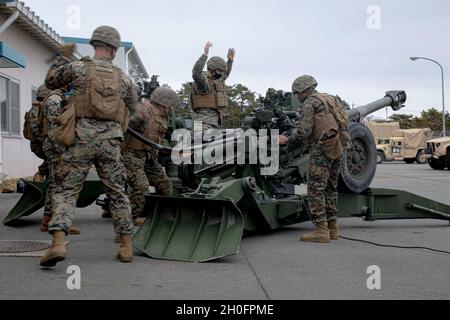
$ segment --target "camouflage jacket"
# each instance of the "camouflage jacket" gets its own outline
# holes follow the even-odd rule
[[[30,110],[29,113],[29,119],[32,119],[29,123],[30,129],[33,135],[36,139],[35,141],[39,144],[42,144],[45,138],[42,131],[41,124],[38,120],[39,120],[39,115],[42,102],[37,102],[39,103],[34,104]]]
[[[147,119],[141,116],[139,110],[143,106],[140,104],[138,104],[138,110],[130,119],[129,123],[129,127],[134,130],[143,135],[147,129],[147,128],[149,124],[149,119]]]
[[[319,99],[309,96],[305,101],[302,108],[300,121],[297,130],[289,139],[289,144],[295,144],[308,142],[307,138],[310,138],[313,132],[314,127],[314,123],[316,114],[325,111],[326,107]]]
[[[208,58],[206,55],[202,55],[196,63],[193,69],[193,80],[194,80],[199,94],[208,94],[210,90],[209,87],[208,77],[208,73],[203,71],[206,65]],[[233,65],[233,60],[228,60],[226,70],[223,77],[219,80],[226,81],[231,73]]]
[[[55,127],[54,123],[61,113],[62,107],[64,100],[63,95],[64,97],[64,92],[60,90],[55,90],[47,97],[46,102],[44,106],[44,112],[48,126],[48,135],[45,142],[44,142],[47,146],[51,146],[54,153],[60,154],[64,152],[65,148],[56,141],[54,137],[54,131]]]
[[[86,63],[83,61],[72,62],[67,58],[63,56],[59,56],[54,60],[46,78],[46,87],[55,90],[70,85],[73,90],[73,95],[83,95],[86,93],[85,68]],[[124,134],[122,129],[120,123],[112,121],[107,121],[92,119],[77,119],[76,127],[77,137],[82,141],[102,140],[118,138],[123,139]],[[123,73],[122,80],[122,98],[131,115],[135,113],[138,98],[131,79]],[[105,59],[94,58],[93,61],[101,65],[112,66],[112,62]]]

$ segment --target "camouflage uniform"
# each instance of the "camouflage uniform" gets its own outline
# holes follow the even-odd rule
[[[335,160],[330,160],[324,153],[318,142],[312,141],[310,153],[311,157],[309,168],[308,190],[309,206],[311,217],[315,224],[327,221],[331,222],[337,220],[338,211],[337,210],[338,192],[337,188],[340,169],[341,159]],[[315,123],[315,118],[316,114],[324,112],[326,107],[319,99],[309,96],[303,104],[301,119],[297,131],[293,136],[289,138],[289,143],[301,143],[312,136]]]
[[[95,165],[97,172],[105,187],[110,203],[110,208],[113,215],[113,221],[116,234],[125,235],[132,234],[133,225],[129,200],[125,192],[125,185],[126,175],[121,152],[121,143],[123,139],[123,131],[120,123],[115,121],[101,120],[94,118],[78,118],[76,122],[76,129],[77,137],[74,145],[66,150],[63,155],[55,175],[57,186],[55,192],[53,210],[54,214],[49,228],[49,232],[62,231],[68,232],[74,216],[76,202],[85,180],[92,166]],[[86,76],[87,66],[85,61],[72,62],[63,56],[59,56],[55,60],[47,76],[46,83],[49,88],[57,89],[70,84],[73,89],[74,97],[86,95]],[[132,81],[122,72],[121,81],[121,98],[132,115],[135,111],[137,98]],[[94,58],[91,62],[104,69],[113,69],[112,61],[105,59]]]
[[[195,86],[194,90],[194,94],[202,95],[206,95],[210,93],[213,79],[210,72],[203,72],[207,62],[209,56],[202,55],[196,63],[193,69],[193,78]],[[216,109],[211,106],[211,108],[197,108],[193,104],[193,121],[203,122],[203,130],[214,129],[218,128],[221,124],[222,120],[221,111]],[[225,82],[231,73],[233,65],[233,60],[228,60],[225,71],[222,78],[218,79],[225,87]]]
[[[173,188],[172,183],[170,179],[167,175],[165,170],[158,161],[157,157],[149,157],[145,163],[145,173],[151,185],[154,186],[158,195],[167,196],[173,196]]]
[[[64,147],[57,143],[54,137],[54,122],[61,112],[62,104],[64,100],[64,93],[60,90],[56,90],[47,97],[44,106],[44,112],[46,120],[48,123],[48,134],[43,143],[43,149],[49,164],[49,173],[47,177],[47,180],[49,184],[45,203],[44,216],[52,216],[52,201],[55,189],[55,170],[65,149]]]
[[[124,162],[127,173],[128,194],[130,199],[133,217],[136,218],[144,211],[145,203],[145,194],[148,192],[150,185],[154,186],[159,195],[168,196],[172,195],[172,185],[170,180],[162,167],[157,160],[158,153],[154,150],[137,141],[128,134],[126,134],[124,151],[123,152]],[[145,100],[139,104],[135,117],[130,118],[129,127],[157,143],[161,143],[166,130],[165,124],[158,120],[158,118],[162,120],[163,115],[156,107]],[[159,137],[155,136],[157,133]]]
[[[43,149],[44,138],[42,135],[42,128],[40,128],[40,124],[36,121],[30,121],[30,128],[33,135],[36,138],[30,142],[30,146],[31,150],[36,156],[45,161],[38,167],[38,173],[44,177],[48,177],[49,173],[49,164],[45,153]],[[37,104],[30,109],[29,114],[31,119],[37,119],[40,117],[38,116],[40,106]],[[40,105],[43,102],[39,102]]]

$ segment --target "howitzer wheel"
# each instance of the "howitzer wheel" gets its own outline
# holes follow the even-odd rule
[[[339,187],[341,191],[348,192],[360,193],[368,189],[374,178],[377,166],[377,152],[375,140],[369,129],[360,123],[351,123],[349,127],[349,132],[352,141],[350,149],[345,152],[341,166],[340,182]]]

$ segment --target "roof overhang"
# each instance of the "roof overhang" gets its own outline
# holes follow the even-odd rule
[[[142,71],[145,78],[149,78],[149,75],[142,61],[136,48],[132,42],[121,42],[121,48],[124,48],[126,53],[128,52],[139,65],[141,70]],[[62,37],[63,41],[67,43],[84,44],[90,44],[90,39],[86,38],[70,37]]]
[[[0,0],[0,15],[6,18],[18,11],[19,13],[17,20],[13,23],[23,30],[28,33],[35,39],[56,53],[60,51],[59,50],[64,43],[64,39],[33,11],[22,2],[11,0]],[[77,53],[74,57],[81,58]]]
[[[25,68],[26,66],[26,61],[24,56],[22,55],[17,51],[10,47],[5,43],[4,42],[0,42],[0,68]]]

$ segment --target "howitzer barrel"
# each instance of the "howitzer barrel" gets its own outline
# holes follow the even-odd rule
[[[404,103],[406,102],[407,98],[406,92],[402,91],[389,91],[384,98],[378,100],[363,106],[358,107],[348,111],[347,110],[347,114],[350,120],[353,120],[361,118],[380,110],[386,107],[392,107],[393,111],[397,111],[404,107]]]

